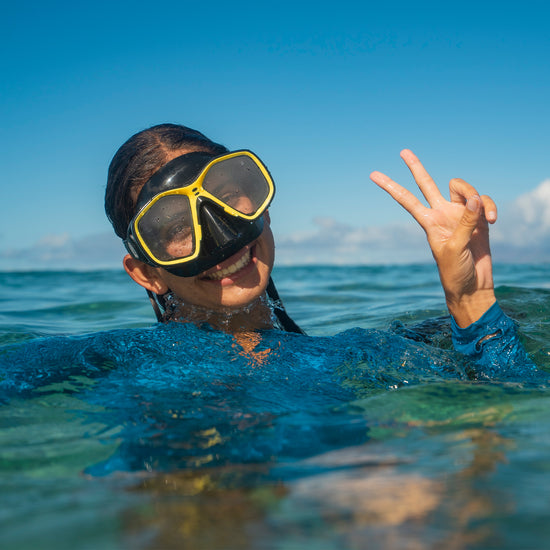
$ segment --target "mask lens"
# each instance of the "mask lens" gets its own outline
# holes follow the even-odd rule
[[[137,225],[138,232],[154,257],[161,261],[168,261],[185,258],[193,255],[195,248],[195,239],[192,216],[188,197],[181,195],[169,195],[161,198],[152,205],[141,218]]]
[[[203,188],[222,202],[245,215],[254,215],[264,203],[270,192],[270,184],[254,160],[246,155],[240,155],[219,162],[213,165],[207,173],[203,182]]]

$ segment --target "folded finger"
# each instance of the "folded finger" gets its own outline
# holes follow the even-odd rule
[[[488,222],[492,224],[496,222],[498,213],[497,212],[497,207],[495,202],[490,197],[486,195],[481,195],[485,217]]]
[[[477,190],[470,184],[459,178],[455,178],[451,180],[449,185],[451,202],[466,204],[467,200],[471,197],[478,194]],[[488,195],[483,195],[481,198],[483,209],[485,217],[489,223],[495,223],[497,216],[497,208],[495,203]]]
[[[450,200],[455,203],[466,204],[468,198],[474,195],[480,196],[475,188],[470,184],[464,180],[460,178],[454,178],[449,181]]]

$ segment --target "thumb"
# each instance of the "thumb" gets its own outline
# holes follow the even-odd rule
[[[461,248],[465,248],[468,244],[471,238],[473,232],[477,225],[480,218],[482,202],[479,195],[472,195],[467,200],[463,215],[453,235],[453,240],[455,241],[455,245]]]

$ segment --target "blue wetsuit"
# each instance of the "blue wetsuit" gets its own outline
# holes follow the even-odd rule
[[[476,379],[502,379],[516,377],[521,373],[534,375],[538,370],[528,356],[519,338],[515,323],[505,315],[497,302],[476,322],[465,328],[460,328],[452,317],[451,318],[453,344],[456,350],[465,355],[476,364]]]

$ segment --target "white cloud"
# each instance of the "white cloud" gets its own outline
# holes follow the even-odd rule
[[[64,233],[60,235],[45,235],[38,241],[37,246],[56,249],[54,248],[63,248],[69,243],[70,239],[70,235],[68,233]]]
[[[121,240],[110,232],[107,232],[74,239],[67,233],[56,235],[45,235],[37,243],[30,247],[22,249],[12,249],[0,250],[0,269],[5,270],[73,269],[86,269],[120,267],[122,258],[125,253]]]
[[[534,189],[517,197],[514,201],[503,208],[495,225],[491,230],[491,237],[494,260],[517,262],[545,262],[550,261],[550,179],[544,181]]]
[[[367,227],[354,227],[331,218],[318,218],[314,220],[315,228],[311,231],[276,236],[278,265],[331,264],[342,265],[359,264],[394,264],[431,262],[432,258],[424,233],[412,218],[409,223]],[[491,241],[494,260],[502,262],[550,262],[550,180],[545,180],[539,186],[502,208],[497,223],[491,227]],[[69,234],[45,235],[33,246],[23,249],[0,249],[0,270],[48,269],[88,269],[121,267],[121,259],[125,253],[122,243],[112,232],[107,232],[80,238],[71,238]]]
[[[417,263],[429,261],[431,257],[423,231],[413,223],[405,225],[391,225],[379,227],[353,227],[329,218],[318,218],[313,221],[317,229],[311,232],[279,236],[276,240],[277,248],[277,262],[284,265],[295,264],[377,264],[400,263]]]
[[[526,224],[533,226],[537,225],[546,230],[550,227],[550,179],[543,182],[531,192],[524,194],[517,198],[515,202],[517,206],[518,212],[524,219]]]
[[[403,224],[372,227],[353,227],[329,218],[315,219],[316,230],[306,233],[280,236],[277,240],[277,262],[284,264],[330,263],[335,264],[390,264],[431,262],[432,258],[423,232],[412,218],[409,223]],[[545,180],[533,190],[520,196],[514,201],[503,208],[495,225],[491,226],[491,244],[494,262],[550,262],[550,180]]]

